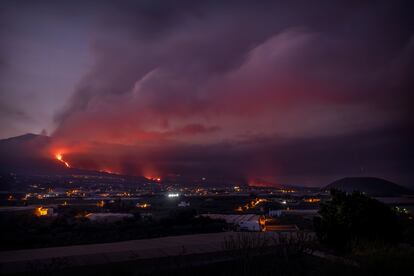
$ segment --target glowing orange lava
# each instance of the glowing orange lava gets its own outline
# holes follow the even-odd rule
[[[158,182],[161,182],[161,178],[156,176],[157,177],[151,176],[145,175],[147,176],[144,176],[146,179]]]
[[[66,167],[70,168],[70,167],[69,163],[64,160],[63,161],[63,157],[61,153],[56,153],[55,156],[57,160],[65,164]]]
[[[118,174],[118,173],[110,169],[105,168],[103,169],[98,170],[101,172],[112,174]]]

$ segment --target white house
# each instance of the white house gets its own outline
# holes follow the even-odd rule
[[[189,207],[190,205],[190,203],[189,202],[181,201],[178,205],[178,207]]]
[[[132,216],[134,215],[127,213],[91,213],[85,216],[85,217],[92,221],[111,222],[119,221],[125,219],[134,217]]]
[[[219,214],[202,214],[201,216],[209,217],[213,219],[222,219],[226,221],[227,223],[236,225],[240,231],[261,231],[262,227],[260,221],[260,217],[259,215],[251,214],[235,215]]]

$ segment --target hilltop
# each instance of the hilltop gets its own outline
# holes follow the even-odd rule
[[[373,177],[346,177],[333,182],[325,187],[324,189],[327,190],[335,189],[340,190],[347,192],[359,191],[371,196],[385,197],[389,197],[405,195],[410,195],[414,194],[414,191],[384,179]]]

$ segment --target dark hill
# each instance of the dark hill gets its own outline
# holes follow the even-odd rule
[[[47,136],[32,134],[27,134],[19,136],[0,140],[0,173],[5,174],[14,173],[30,175],[31,174],[47,174],[51,175],[55,174],[62,175],[78,173],[89,174],[101,174],[100,172],[90,171],[73,168],[68,168],[62,163],[57,161],[49,155],[47,153],[51,142],[51,138]]]
[[[355,191],[359,191],[371,196],[384,197],[389,197],[405,195],[410,195],[414,194],[412,190],[389,181],[383,179],[372,177],[347,177],[336,181],[326,186],[324,190],[329,190],[334,189],[341,190],[349,193]]]
[[[66,168],[48,156],[45,155],[46,149],[50,143],[50,137],[41,135],[29,134],[23,135],[6,139],[0,140],[0,173],[64,173]]]
[[[125,179],[134,183],[149,182],[144,177],[136,176],[129,176],[112,174],[104,172],[74,168],[68,168],[62,163],[47,154],[52,141],[50,137],[41,135],[29,134],[19,136],[0,140],[0,190],[4,190],[18,188],[20,184],[14,182],[13,178],[10,178],[10,174],[23,175],[29,179],[37,179],[32,177],[41,175],[51,177],[63,176],[64,177],[71,177],[71,175],[84,175],[104,177],[108,177],[115,180],[109,184],[116,182],[124,183]]]

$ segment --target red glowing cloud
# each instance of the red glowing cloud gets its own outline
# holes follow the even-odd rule
[[[56,127],[48,154],[71,167],[121,173],[143,175],[152,179],[164,178],[169,172],[204,175],[240,175],[253,178],[291,179],[297,175],[311,175],[353,173],[361,167],[372,166],[372,170],[382,172],[386,168],[406,167],[397,165],[401,150],[397,149],[393,152],[382,151],[383,158],[373,158],[379,150],[392,148],[395,137],[388,133],[395,127],[397,133],[406,133],[407,119],[412,112],[409,105],[412,85],[409,74],[412,64],[413,43],[412,34],[395,27],[402,23],[397,11],[375,6],[370,9],[357,4],[351,8],[341,4],[326,4],[323,9],[305,8],[290,4],[263,3],[252,9],[250,5],[201,4],[185,4],[167,14],[155,4],[150,14],[145,6],[117,7],[119,14],[102,15],[102,23],[95,32],[91,49],[93,65],[77,84],[72,96],[63,110],[56,115]],[[358,149],[366,155],[358,166],[354,160],[355,152],[343,152],[348,145],[379,138],[373,134],[387,132],[388,137],[377,142],[378,148],[362,147]],[[386,22],[395,22],[386,28],[377,27]],[[150,15],[153,11],[157,16],[156,23]],[[395,38],[382,43],[385,36]],[[339,151],[345,156],[336,160]],[[313,162],[316,157],[324,161]],[[360,15],[360,20],[351,20]],[[379,164],[388,161],[390,165]]]

